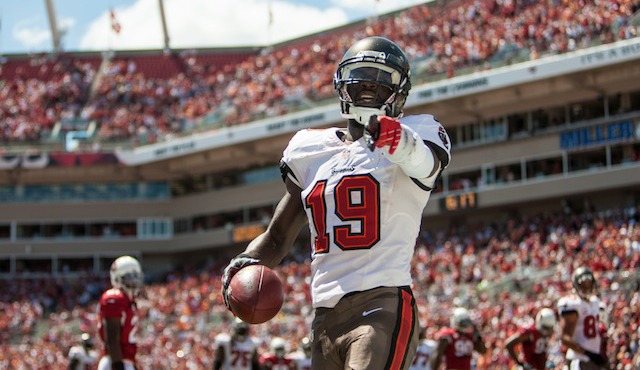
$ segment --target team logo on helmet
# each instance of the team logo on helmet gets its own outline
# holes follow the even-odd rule
[[[445,148],[449,149],[449,143],[445,129],[443,127],[439,127],[438,134],[439,137],[443,143],[443,144],[445,147]]]

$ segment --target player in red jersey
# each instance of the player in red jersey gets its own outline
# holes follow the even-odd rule
[[[482,339],[478,330],[470,319],[469,311],[464,308],[459,307],[454,309],[454,312],[451,318],[451,328],[442,328],[436,335],[438,342],[436,353],[431,363],[431,369],[440,369],[440,365],[444,356],[447,370],[470,370],[472,355],[474,350],[482,354],[486,353],[486,347]]]
[[[284,340],[280,337],[276,337],[271,340],[270,347],[271,353],[267,353],[261,357],[260,361],[263,370],[295,370],[296,366],[294,360],[289,358],[285,358],[286,348],[286,344]]]
[[[520,328],[518,332],[509,337],[506,342],[506,347],[511,358],[520,366],[526,370],[545,370],[548,348],[548,337],[552,334],[557,321],[556,316],[554,311],[548,308],[542,308],[536,316],[535,324]],[[523,359],[520,359],[515,351],[515,346],[520,343],[522,346]]]
[[[143,286],[143,274],[139,262],[131,256],[123,256],[116,259],[112,264],[110,270],[110,276],[112,288],[103,293],[99,303],[99,334],[105,345],[104,353],[98,365],[98,370],[135,370],[136,338],[138,319],[135,299],[139,294]]]

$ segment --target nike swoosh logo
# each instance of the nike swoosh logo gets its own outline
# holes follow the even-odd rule
[[[382,307],[380,307],[373,309],[364,311],[362,312],[362,316],[365,317],[369,315],[378,311],[382,310]]]

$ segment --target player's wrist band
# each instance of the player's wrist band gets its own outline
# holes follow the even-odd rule
[[[114,361],[116,362],[112,362],[111,369],[114,370],[125,370],[124,363],[121,361]]]

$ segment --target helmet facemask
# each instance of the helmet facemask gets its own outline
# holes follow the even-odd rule
[[[402,111],[410,86],[408,65],[403,67],[403,60],[393,55],[380,51],[366,50],[359,52],[354,56],[343,60],[339,66],[334,79],[334,86],[338,93],[341,104],[341,111],[344,118],[352,119],[363,125],[367,124],[372,115],[384,115],[397,118],[402,116]]]

